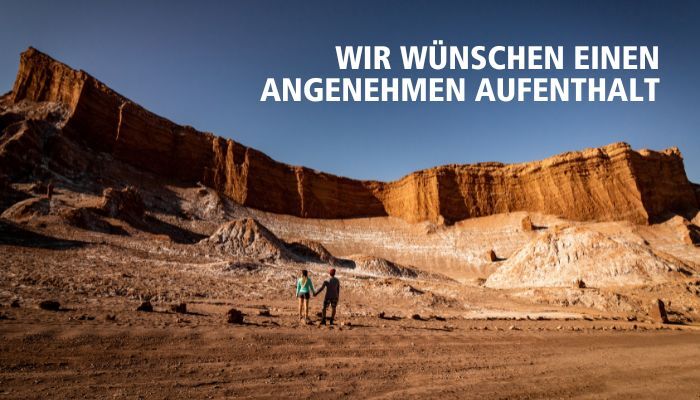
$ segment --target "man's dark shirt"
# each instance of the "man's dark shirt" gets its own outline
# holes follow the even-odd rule
[[[325,287],[326,293],[324,299],[327,300],[339,300],[340,283],[338,279],[334,277],[332,277],[325,281],[324,281],[321,287],[318,291],[321,292]]]

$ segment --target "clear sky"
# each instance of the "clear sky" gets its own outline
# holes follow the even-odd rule
[[[700,182],[700,73],[700,1],[514,1],[510,2],[372,1],[332,2],[260,1],[222,2],[134,1],[3,1],[0,13],[0,91],[10,90],[16,74],[19,53],[31,45],[76,68],[83,69],[141,105],[173,121],[230,138],[263,151],[275,159],[354,178],[391,180],[415,170],[442,164],[487,161],[518,162],[543,158],[561,152],[625,141],[637,148],[661,149],[678,145],[684,156],[689,179]],[[376,72],[349,73],[338,71],[334,45],[387,45],[397,57],[399,45],[429,45],[436,38],[450,45],[564,45],[569,49],[576,45],[660,45],[660,69],[649,74],[661,77],[655,103],[458,103],[260,103],[260,97],[266,77],[387,76]],[[474,71],[422,72],[423,76],[465,77],[473,94],[479,78],[492,74]],[[592,74],[570,69],[560,75],[587,76]],[[618,71],[595,76],[629,76]],[[418,76],[394,70],[393,76]]]

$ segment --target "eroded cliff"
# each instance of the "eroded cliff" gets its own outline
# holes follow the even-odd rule
[[[637,223],[646,223],[662,217],[668,212],[698,208],[695,189],[686,176],[680,152],[676,148],[658,152],[645,150],[637,152],[624,143],[559,155],[540,161],[518,164],[485,163],[470,165],[448,165],[416,172],[394,182],[360,181],[318,172],[304,167],[291,166],[275,161],[261,152],[238,143],[174,123],[150,112],[117,93],[85,72],[75,70],[30,47],[22,54],[17,79],[7,101],[15,104],[23,101],[63,103],[70,113],[60,133],[66,137],[135,167],[171,181],[191,183],[202,182],[246,206],[276,213],[318,218],[346,218],[391,215],[410,221],[452,222],[468,218],[515,211],[532,211],[556,215],[575,220],[627,220]]]

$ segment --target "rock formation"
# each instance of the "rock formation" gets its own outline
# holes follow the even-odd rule
[[[397,264],[385,259],[377,257],[360,255],[350,257],[355,265],[355,270],[361,272],[371,275],[384,277],[419,278],[420,273],[415,269]]]
[[[99,210],[110,217],[122,219],[128,222],[138,222],[142,221],[145,211],[145,205],[139,193],[135,188],[129,186],[121,190],[117,190],[112,188],[108,188],[103,191],[103,195]]]
[[[200,241],[200,245],[210,247],[212,249],[231,256],[244,257],[267,261],[274,261],[282,259],[289,260],[297,258],[286,247],[284,243],[265,227],[257,221],[250,218],[231,221],[219,227],[210,237]]]
[[[340,260],[333,256],[321,243],[306,239],[299,239],[287,243],[286,246],[289,250],[298,256],[302,259],[312,262],[323,263],[333,265],[344,266],[344,260]]]
[[[511,257],[495,272],[488,277],[484,286],[495,288],[560,287],[570,287],[573,282],[585,282],[585,287],[610,287],[664,282],[680,276],[680,267],[658,256],[647,246],[622,239],[614,239],[596,231],[575,227],[543,234],[532,240]]]
[[[698,208],[697,189],[687,180],[680,151],[674,148],[659,152],[644,150],[637,152],[622,142],[601,148],[567,153],[540,161],[520,164],[482,163],[471,165],[448,165],[415,172],[393,182],[362,181],[349,179],[277,162],[259,151],[187,126],[181,126],[148,111],[112,90],[85,72],[75,70],[30,47],[21,57],[19,70],[12,92],[1,101],[10,105],[31,102],[38,104],[61,104],[68,113],[59,135],[168,181],[192,184],[202,182],[243,205],[271,212],[317,218],[345,218],[393,215],[408,221],[453,222],[468,218],[515,211],[530,211],[556,215],[575,220],[627,220],[637,223],[652,222],[670,212]],[[44,151],[39,140],[30,135],[24,140],[15,136],[32,131],[28,126],[0,127],[0,166],[6,173],[27,174],[33,163],[23,164],[17,155],[22,152],[33,157]],[[9,136],[14,137],[12,150],[7,149]]]

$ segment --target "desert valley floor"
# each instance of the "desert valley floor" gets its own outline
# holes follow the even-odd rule
[[[0,390],[3,398],[233,398],[696,398],[700,393],[700,327],[696,325],[700,284],[697,272],[680,273],[672,279],[655,282],[647,276],[643,284],[577,288],[569,284],[547,288],[491,288],[488,279],[523,247],[554,234],[557,241],[566,241],[568,230],[576,230],[576,239],[595,231],[597,240],[626,244],[614,254],[595,254],[593,273],[627,281],[640,271],[617,274],[602,267],[617,257],[633,257],[648,245],[665,258],[694,272],[700,251],[682,241],[683,224],[675,219],[647,227],[622,222],[582,223],[536,214],[513,213],[468,220],[451,226],[406,223],[395,218],[372,218],[340,221],[307,219],[271,214],[241,207],[208,189],[170,187],[142,200],[148,205],[157,198],[165,204],[179,204],[181,217],[151,211],[140,217],[144,225],[129,220],[129,196],[91,194],[68,187],[57,187],[50,202],[34,184],[13,184],[14,195],[24,198],[3,213],[0,247],[2,251],[0,289]],[[320,297],[311,299],[312,322],[307,325],[298,319],[293,285],[300,269],[306,268],[317,287],[334,265],[343,288],[336,326],[319,326]],[[110,201],[122,201],[123,218],[101,216],[97,212]],[[661,295],[672,323],[661,324],[652,307]],[[243,325],[227,323],[227,311],[233,307],[245,313]],[[61,303],[58,312],[37,307],[45,299]],[[153,312],[135,311],[147,299],[155,307]],[[589,246],[575,250],[584,266]],[[527,215],[534,229],[523,230],[522,221]],[[420,266],[402,264],[411,259],[420,261]],[[186,312],[171,309],[186,302]]]

